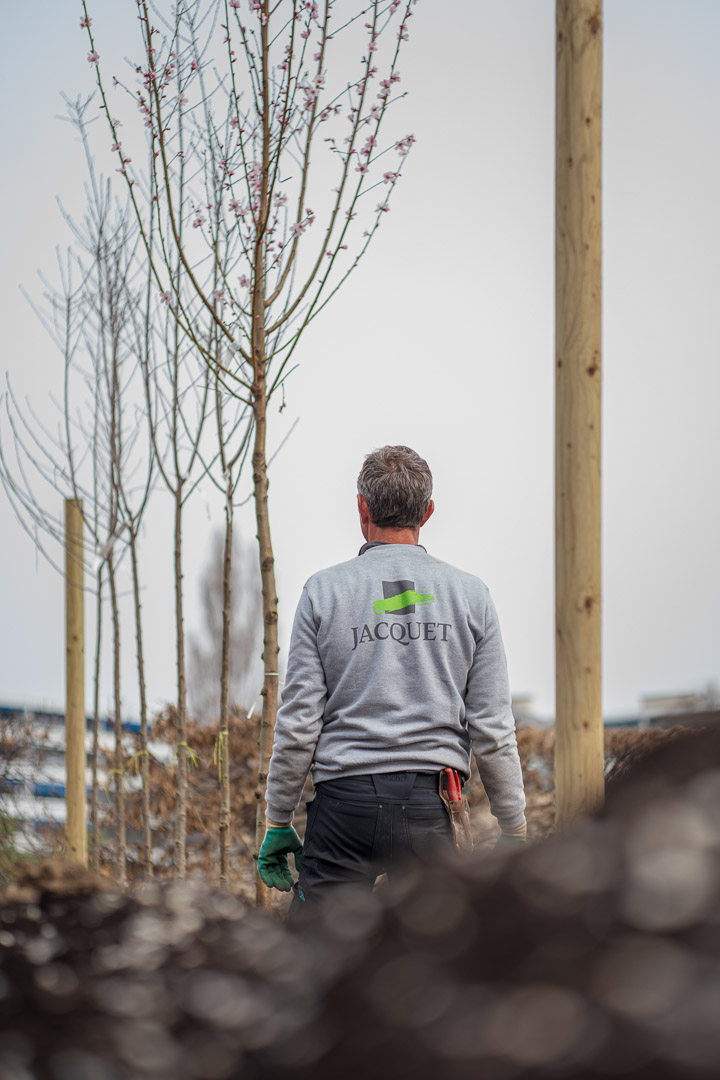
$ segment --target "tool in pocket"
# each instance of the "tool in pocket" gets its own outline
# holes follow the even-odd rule
[[[462,786],[458,772],[452,768],[446,767],[439,773],[439,793],[450,818],[454,843],[456,850],[463,854],[472,852],[473,846],[469,809],[467,803],[462,794]]]

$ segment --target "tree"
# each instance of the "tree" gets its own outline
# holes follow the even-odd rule
[[[147,259],[136,257],[139,235],[135,221],[113,195],[110,182],[97,172],[88,139],[87,101],[67,102],[68,118],[81,136],[88,172],[86,211],[79,221],[62,211],[75,242],[60,265],[60,285],[45,284],[44,305],[32,304],[63,356],[63,394],[57,434],[40,421],[30,403],[21,410],[9,384],[5,400],[6,428],[11,437],[12,453],[0,442],[0,476],[18,518],[51,563],[62,573],[40,533],[62,545],[64,536],[63,524],[47,507],[40,485],[47,484],[54,496],[82,500],[84,523],[97,555],[95,670],[91,816],[94,839],[93,863],[98,867],[98,743],[100,660],[103,584],[109,584],[113,633],[113,694],[115,725],[114,775],[118,881],[126,883],[124,790],[125,758],[123,743],[120,675],[120,616],[116,569],[128,548],[131,554],[139,686],[141,702],[144,852],[146,874],[151,873],[147,745],[147,717],[142,639],[137,534],[153,486],[153,453],[143,400],[135,337],[147,288]]]
[[[257,845],[265,826],[262,803],[278,698],[277,596],[269,514],[267,437],[268,405],[282,392],[301,335],[355,268],[389,209],[389,199],[414,138],[410,135],[381,145],[387,112],[398,95],[398,61],[415,0],[369,0],[361,9],[333,0],[248,0],[190,0],[175,7],[169,18],[143,0],[138,0],[141,58],[135,66],[137,87],[116,82],[133,101],[146,135],[151,159],[148,176],[134,169],[128,138],[123,144],[115,95],[110,103],[88,5],[82,18],[119,169],[126,179],[158,290],[184,335],[213,372],[224,392],[245,404],[252,441],[252,470],[263,600],[264,674],[260,764],[257,794]],[[268,904],[268,895],[258,877],[258,901]],[[364,196],[380,190],[379,202]],[[338,75],[329,79],[333,57]]]
[[[262,678],[262,667],[259,661],[262,630],[262,603],[257,562],[253,548],[242,543],[236,532],[233,537],[231,606],[228,687],[230,705],[240,706],[246,711],[255,705]],[[225,557],[225,532],[217,530],[212,537],[209,554],[199,582],[202,617],[202,628],[200,633],[190,635],[188,680],[190,704],[193,714],[204,723],[211,723],[220,713],[220,679],[223,645],[223,613]]]
[[[227,887],[229,880],[229,863],[231,842],[230,737],[229,719],[232,706],[241,705],[250,719],[261,683],[262,667],[259,662],[262,625],[262,602],[255,553],[251,548],[241,545],[233,529],[231,512],[226,511],[226,525],[224,535],[218,531],[213,537],[210,556],[201,580],[201,590],[205,641],[191,638],[189,655],[190,695],[196,713],[206,720],[220,716],[215,748],[221,797],[219,824],[220,884]]]

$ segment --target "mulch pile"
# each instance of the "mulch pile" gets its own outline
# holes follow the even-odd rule
[[[431,1080],[457,1074],[496,1080],[632,1078],[636,1080],[713,1080],[720,1072],[720,732],[677,736],[644,756],[617,757],[604,813],[537,844],[421,867],[369,894],[348,894],[315,916],[292,925],[198,881],[143,885],[122,895],[77,869],[48,868],[19,879],[0,910],[0,1076],[5,1080],[307,1080]]]

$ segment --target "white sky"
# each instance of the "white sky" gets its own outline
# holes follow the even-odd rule
[[[549,0],[420,0],[401,68],[406,98],[398,130],[418,137],[380,234],[360,270],[310,331],[296,355],[302,365],[287,384],[288,408],[271,418],[271,449],[301,420],[273,467],[271,497],[284,649],[302,583],[316,569],[352,556],[361,542],[354,503],[355,478],[365,451],[388,442],[406,442],[426,456],[434,472],[436,513],[422,535],[432,553],[481,576],[492,589],[503,627],[513,692],[533,694],[538,713],[550,715],[554,706],[553,481],[554,4]],[[605,0],[604,201],[604,692],[606,713],[633,712],[641,694],[700,689],[720,676],[720,469],[718,407],[720,396],[720,63],[720,5],[709,0]],[[39,294],[36,269],[53,276],[55,249],[69,240],[54,198],[78,206],[84,175],[82,156],[67,125],[58,122],[62,89],[71,96],[93,89],[78,6],[41,0],[6,12],[2,45],[3,248],[1,369],[42,414],[49,391],[60,388],[60,359],[17,287]],[[2,522],[0,700],[63,705],[63,582],[35,554],[0,491]],[[160,497],[143,539],[150,696],[157,705],[174,695],[171,507]],[[222,508],[208,492],[188,516],[187,629],[198,626],[197,580]],[[94,30],[134,56],[135,4],[96,0]],[[129,713],[136,710],[132,640],[124,643],[124,699]],[[249,539],[255,529],[245,513],[240,526]],[[111,685],[106,677],[102,703],[109,705]]]

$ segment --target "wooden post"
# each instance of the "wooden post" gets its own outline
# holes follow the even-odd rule
[[[555,777],[558,825],[563,825],[601,806],[604,794],[601,665],[601,218],[602,0],[557,0],[556,163],[556,726]]]
[[[82,500],[65,499],[66,656],[66,701],[65,716],[66,738],[65,758],[66,762],[66,821],[67,859],[87,864],[86,785],[86,726],[84,696],[84,577]]]

